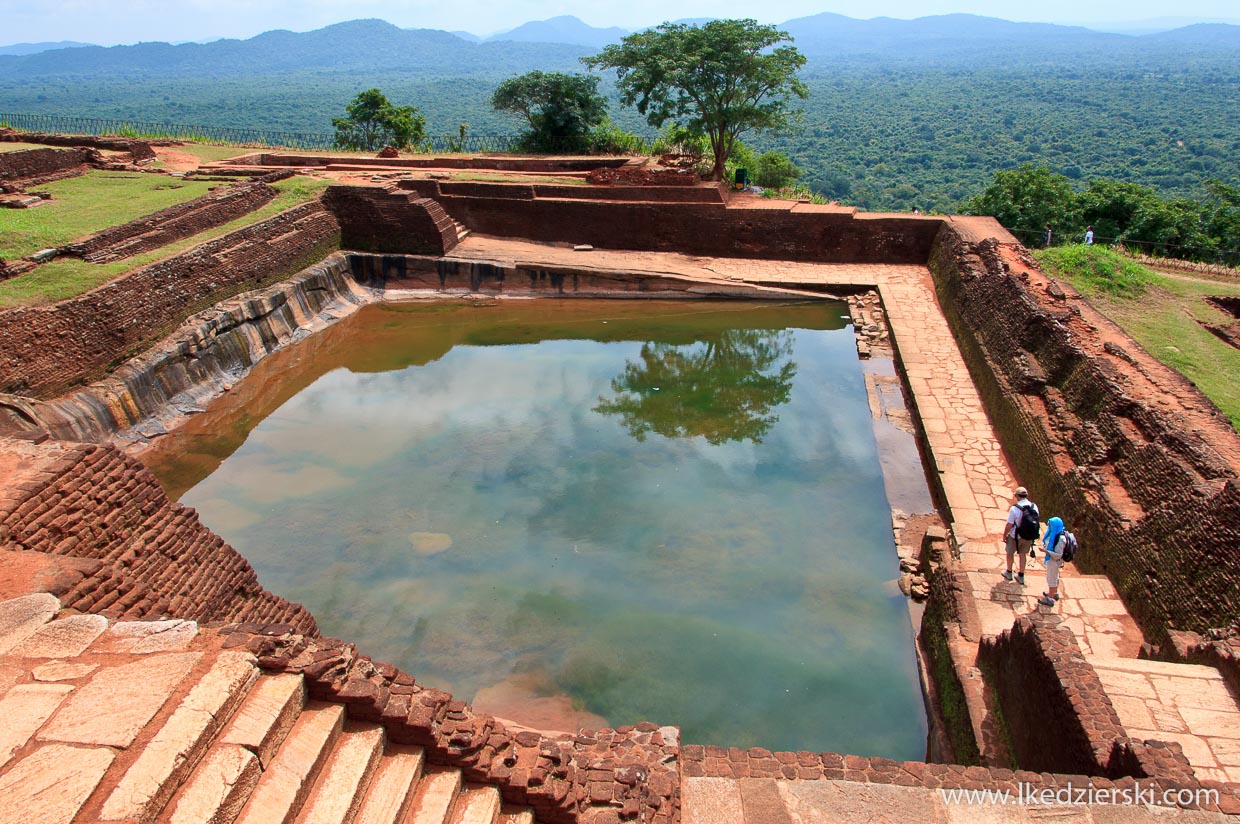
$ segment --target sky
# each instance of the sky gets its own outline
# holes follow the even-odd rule
[[[450,3],[428,0],[0,0],[0,45],[67,40],[110,45],[149,41],[205,41],[224,37],[247,38],[272,29],[311,30],[342,21],[372,17],[381,18],[403,28],[462,30],[485,36],[531,21],[571,14],[594,26],[636,29],[672,19],[700,17],[754,17],[765,23],[778,23],[827,11],[861,19],[882,16],[907,19],[936,14],[969,13],[1022,21],[1080,24],[1111,24],[1165,17],[1240,22],[1234,0],[1183,0],[1171,6],[1163,0],[1042,0],[1036,4],[1015,0],[839,0],[825,4],[819,0],[690,0],[622,0],[456,0]]]

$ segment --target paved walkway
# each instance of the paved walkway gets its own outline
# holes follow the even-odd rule
[[[682,781],[682,824],[908,824],[1030,824],[1054,822],[1065,824],[1137,824],[1144,822],[1221,823],[1230,819],[1221,813],[1139,804],[1033,804],[1009,798],[1007,803],[996,800],[967,800],[967,796],[926,788],[829,780],[795,781],[764,779],[689,778]]]

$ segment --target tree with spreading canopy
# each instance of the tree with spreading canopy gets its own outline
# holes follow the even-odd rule
[[[425,138],[425,119],[414,106],[394,106],[377,87],[358,94],[352,102],[346,106],[346,117],[332,119],[332,123],[336,131],[335,142],[338,148],[359,151],[374,151],[390,145],[398,149],[411,149]]]
[[[707,135],[714,155],[713,178],[722,179],[728,157],[739,137],[746,132],[785,129],[795,116],[788,99],[808,97],[807,87],[796,76],[807,60],[794,46],[777,44],[792,41],[788,33],[750,19],[711,21],[699,26],[669,22],[628,36],[594,56],[581,59],[592,69],[616,69],[622,103],[635,106],[656,129],[669,120],[680,121],[692,133]]]
[[[606,100],[597,92],[599,78],[586,75],[532,71],[504,81],[496,88],[491,100],[494,110],[513,112],[525,118],[531,129],[524,137],[526,146],[533,151],[574,151],[584,149],[591,130],[603,121],[607,110]]]

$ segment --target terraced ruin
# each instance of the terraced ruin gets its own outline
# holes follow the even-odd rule
[[[844,207],[762,200],[712,185],[586,184],[592,160],[326,158],[265,153],[193,169],[225,186],[210,196],[0,266],[14,284],[67,254],[116,258],[135,248],[159,257],[72,297],[0,311],[0,597],[0,705],[12,723],[0,737],[0,810],[34,810],[46,821],[680,822],[715,824],[873,819],[972,820],[975,811],[950,791],[991,790],[1067,802],[1081,820],[1218,819],[1240,813],[1240,604],[1240,436],[1185,378],[1161,365],[1067,285],[1046,276],[1016,240],[991,219],[862,213]],[[527,297],[848,299],[859,355],[892,366],[868,380],[876,422],[913,431],[921,458],[891,461],[889,480],[921,463],[935,511],[894,519],[891,577],[926,599],[917,643],[931,737],[924,760],[895,761],[868,753],[786,752],[683,740],[673,718],[603,729],[539,730],[481,711],[349,642],[323,637],[311,612],[265,589],[244,557],[168,496],[142,460],[167,431],[191,425],[215,397],[261,391],[244,378],[261,361],[370,304],[415,300],[501,301]],[[1084,549],[1053,608],[1038,605],[1041,565],[1031,564],[1029,586],[1004,581],[1000,531],[1016,485],[1074,529]],[[21,202],[45,179],[105,163],[145,174],[166,146],[92,159],[81,140],[20,134],[69,147],[0,153],[0,182]],[[158,254],[260,207],[276,174],[320,179],[323,195],[169,254]],[[989,799],[986,816],[1031,821],[1048,807]],[[486,169],[501,180],[453,180],[463,164]]]

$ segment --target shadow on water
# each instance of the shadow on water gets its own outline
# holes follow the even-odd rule
[[[312,609],[323,630],[487,710],[531,725],[566,728],[652,721],[681,725],[686,742],[854,752],[904,759],[924,757],[925,727],[905,601],[890,590],[894,561],[891,528],[865,386],[841,304],[535,301],[489,306],[373,306],[263,362],[229,394],[145,457],[164,484],[252,562],[265,586]]]

